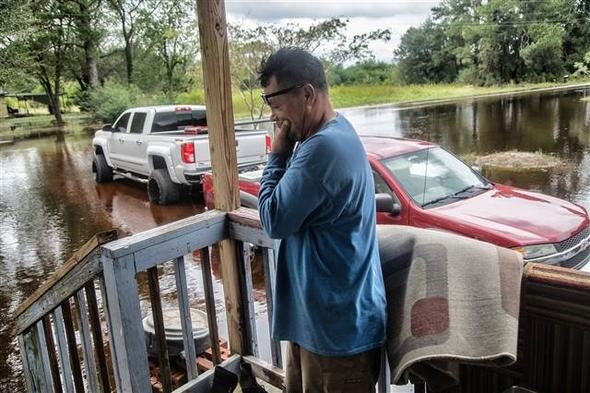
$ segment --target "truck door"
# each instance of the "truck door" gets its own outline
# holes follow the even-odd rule
[[[125,141],[129,120],[131,113],[127,112],[120,116],[117,120],[112,127],[112,130],[110,138],[108,142],[109,156],[113,165],[117,168],[125,168],[126,166],[124,161],[123,150],[123,145]]]
[[[122,151],[125,157],[126,167],[131,171],[135,173],[147,175],[149,174],[147,159],[147,143],[145,131],[144,129],[146,124],[147,112],[137,111],[132,115],[128,131],[123,138]]]

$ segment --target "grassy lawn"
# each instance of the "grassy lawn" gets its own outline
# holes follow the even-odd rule
[[[509,85],[482,87],[469,85],[449,84],[407,85],[403,86],[383,85],[370,85],[336,86],[330,88],[331,99],[336,108],[344,108],[360,106],[384,104],[399,104],[426,101],[431,101],[470,97],[484,95],[489,95],[512,92],[522,92],[539,89],[565,86],[590,82],[590,79],[573,81],[565,84],[561,83],[524,83],[516,85]],[[245,118],[249,116],[246,106],[238,95],[234,93],[234,110],[237,118]],[[255,97],[260,96],[260,91],[255,91]]]

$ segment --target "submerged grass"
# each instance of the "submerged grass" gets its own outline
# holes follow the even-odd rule
[[[56,124],[54,115],[36,115],[23,117],[0,119],[0,142],[17,140],[22,139],[35,138],[53,135],[60,132],[76,133],[81,132],[90,132],[100,127],[100,123],[95,120],[90,113],[69,113],[63,114],[64,125],[60,127]]]
[[[566,166],[565,162],[553,155],[540,152],[527,152],[515,150],[500,152],[479,156],[474,153],[469,153],[461,158],[468,164],[478,166],[483,169],[496,169],[516,171],[517,172],[555,169]]]

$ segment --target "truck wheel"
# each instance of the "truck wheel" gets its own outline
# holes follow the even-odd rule
[[[95,181],[99,183],[110,182],[113,180],[113,171],[106,161],[104,155],[100,154],[95,154],[93,159],[92,170],[95,175]]]
[[[173,183],[166,169],[156,169],[151,174],[148,181],[148,195],[151,202],[162,205],[171,204],[177,202],[180,198],[180,185]]]

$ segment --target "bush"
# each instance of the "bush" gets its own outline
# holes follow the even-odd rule
[[[204,93],[204,89],[195,89],[188,92],[181,93],[177,95],[175,104],[198,105],[204,105],[205,100]]]
[[[125,110],[133,107],[155,105],[169,103],[167,98],[162,94],[153,94],[149,95],[142,92],[137,86],[122,84],[115,81],[109,80],[101,87],[96,89],[90,93],[87,103],[87,107],[94,112],[97,117],[102,120],[108,122],[114,122],[119,115]]]

